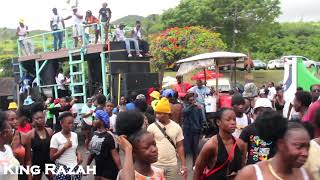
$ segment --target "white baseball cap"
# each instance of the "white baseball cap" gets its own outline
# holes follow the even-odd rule
[[[272,104],[270,100],[266,98],[261,98],[257,99],[255,103],[254,110],[257,108],[263,107],[267,108],[271,108],[272,110]]]

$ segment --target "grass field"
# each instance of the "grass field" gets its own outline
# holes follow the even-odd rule
[[[238,83],[244,84],[246,80],[251,79],[254,81],[257,86],[261,86],[261,85],[271,81],[275,83],[275,84],[279,84],[282,83],[283,79],[283,75],[284,71],[282,70],[258,70],[254,71],[250,72],[252,73],[248,73],[245,71],[236,71],[236,78]],[[198,71],[194,71],[196,72],[189,73],[184,76],[184,79],[185,81],[190,83],[191,84],[195,84],[195,82],[190,78]],[[166,76],[170,76],[175,77],[176,73],[176,72],[171,71],[167,71],[164,75]],[[231,77],[230,74],[232,73],[228,72],[223,72],[223,77]]]

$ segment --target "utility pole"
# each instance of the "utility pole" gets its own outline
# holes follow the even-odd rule
[[[233,16],[234,14],[233,21],[233,27],[232,32],[233,30],[232,35],[232,50],[235,51],[236,47],[236,35],[238,32],[237,27],[238,19],[238,15],[237,8],[236,6],[234,12]]]

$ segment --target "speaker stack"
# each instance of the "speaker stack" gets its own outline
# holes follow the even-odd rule
[[[157,88],[159,85],[159,77],[158,73],[150,73],[150,57],[143,57],[141,58],[137,56],[135,51],[133,42],[131,42],[131,53],[134,57],[128,58],[128,54],[126,50],[124,42],[110,42],[110,47],[111,51],[108,58],[109,62],[110,79],[111,87],[110,85],[111,95],[112,99],[115,104],[119,104],[120,96],[124,96],[128,97],[132,92],[136,92],[139,94],[146,94],[148,89],[152,87]]]

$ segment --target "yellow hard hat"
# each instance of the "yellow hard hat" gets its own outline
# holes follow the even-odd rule
[[[17,109],[18,108],[16,102],[13,102],[9,103],[9,105],[8,110]]]
[[[19,23],[24,23],[24,19],[22,18],[20,18],[19,21]]]

